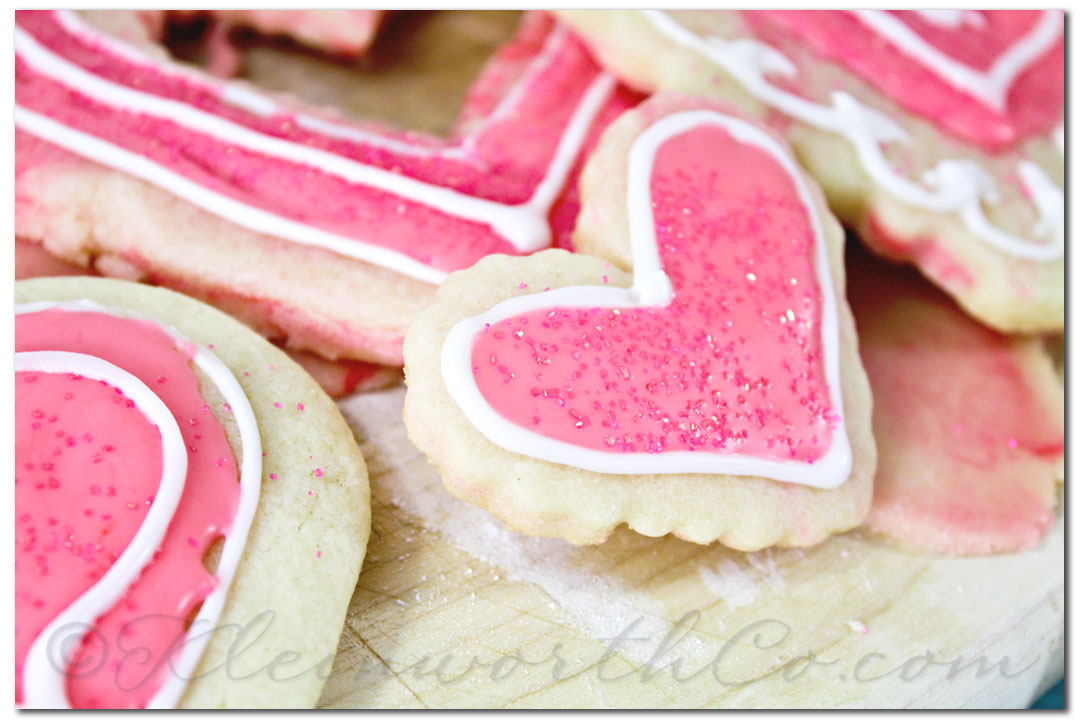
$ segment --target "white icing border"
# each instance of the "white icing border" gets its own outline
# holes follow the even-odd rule
[[[700,473],[759,476],[821,488],[836,488],[848,478],[852,463],[851,445],[846,433],[840,385],[838,326],[836,303],[822,227],[813,199],[793,159],[767,133],[744,121],[712,111],[702,110],[671,114],[652,125],[635,140],[629,155],[627,199],[634,278],[630,289],[599,286],[572,286],[510,298],[481,314],[461,320],[451,328],[442,345],[440,359],[443,382],[449,394],[468,419],[490,441],[507,450],[541,460],[601,473],[622,474],[647,474]],[[651,174],[656,151],[667,139],[702,125],[718,125],[740,142],[751,144],[768,152],[791,177],[810,216],[815,238],[815,267],[822,297],[822,335],[826,373],[833,409],[838,419],[827,453],[815,463],[767,460],[745,455],[686,451],[617,453],[584,448],[537,434],[503,417],[488,403],[478,388],[472,369],[472,350],[476,337],[489,324],[493,325],[512,316],[542,308],[593,307],[636,308],[668,305],[674,297],[670,281],[660,264],[651,200]]]
[[[115,109],[174,122],[259,154],[315,168],[351,183],[378,188],[460,218],[486,224],[520,252],[531,252],[551,245],[552,233],[547,217],[596,118],[617,85],[614,76],[601,72],[581,97],[553,153],[544,176],[527,202],[511,205],[469,195],[336,155],[330,152],[269,136],[182,102],[144,93],[94,75],[45,48],[28,32],[15,25],[15,52],[35,71]],[[448,274],[392,249],[318,229],[213,192],[143,156],[53,120],[15,103],[15,127],[81,156],[156,185],[190,203],[248,229],[306,245],[316,246],[436,285]],[[427,148],[304,114],[291,114],[297,122],[309,129],[399,152],[411,147],[414,155],[442,155],[468,159],[478,136],[494,119],[508,113],[535,77],[547,67],[571,35],[557,27],[512,91],[478,129],[455,146]],[[165,75],[176,74],[220,95],[227,102],[263,115],[283,110],[277,103],[241,83],[218,83],[186,69],[177,71],[134,48],[83,23],[72,11],[54,11],[64,29]]]
[[[208,629],[185,642],[182,650],[170,663],[172,672],[147,705],[148,709],[172,708],[178,704],[212,634],[209,629],[216,626],[243,553],[258,504],[262,479],[262,445],[257,422],[249,400],[233,374],[210,350],[189,340],[173,328],[166,327],[156,320],[123,308],[109,308],[90,300],[60,302],[44,301],[16,305],[15,314],[32,313],[55,308],[73,312],[96,312],[152,322],[175,339],[178,345],[190,344],[195,347],[193,361],[217,387],[230,407],[239,432],[242,458],[240,464],[240,495],[231,525],[224,542],[215,575],[218,584],[207,596],[192,623],[189,635],[201,624]],[[109,603],[91,613],[88,620],[83,607],[73,608],[111,576],[111,567],[106,576],[48,625],[33,643],[27,657],[23,678],[25,707],[64,708],[70,707],[65,688],[65,673],[58,672],[48,654],[49,646],[56,642],[52,634],[70,622],[91,624],[123,595],[134,576],[123,585]],[[149,526],[146,534],[155,533],[157,539],[136,570],[136,577],[163,538],[180,496],[186,476],[187,452],[180,436],[183,470],[180,488],[163,522],[154,512],[162,496],[160,488],[136,538]],[[87,355],[46,351],[61,355],[78,355],[111,367],[128,376],[154,399],[143,398],[150,406],[155,402],[164,408],[178,437],[179,429],[171,412],[153,392],[134,376],[102,360]],[[122,560],[136,543],[135,538],[121,556]],[[129,394],[142,409],[141,401]]]
[[[998,200],[992,176],[974,161],[944,159],[924,175],[920,184],[898,174],[883,153],[882,144],[890,142],[910,142],[910,138],[901,127],[879,112],[864,106],[846,92],[832,92],[832,106],[820,105],[783,90],[769,83],[765,75],[775,73],[792,76],[797,69],[781,52],[766,44],[748,37],[732,40],[714,36],[703,39],[675,21],[662,10],[640,10],[650,25],[671,41],[695,51],[716,64],[755,98],[806,124],[842,136],[851,143],[864,170],[874,183],[904,203],[937,213],[957,213],[969,232],[998,250],[1023,259],[1044,262],[1058,261],[1064,257],[1065,235],[1064,212],[1052,215],[1041,214],[1040,227],[1045,229],[1052,242],[1045,244],[1036,244],[998,229],[986,217],[982,205]],[[1035,209],[1064,207],[1064,192],[1034,163],[1023,178],[1028,192],[1035,192],[1029,181],[1039,175],[1044,182],[1036,181],[1043,200]]]

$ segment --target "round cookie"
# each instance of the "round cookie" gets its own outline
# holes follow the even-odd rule
[[[574,11],[559,14],[583,36],[602,62],[632,86],[648,90],[670,89],[732,102],[783,130],[807,170],[820,182],[834,211],[875,253],[914,264],[979,320],[1003,332],[1061,331],[1064,323],[1064,21],[1061,11],[651,11]]]
[[[163,289],[99,278],[45,278],[16,282],[16,358],[58,357],[107,358],[163,398],[186,447],[188,479],[161,548],[133,584],[118,585],[125,600],[91,623],[110,660],[65,678],[60,669],[33,687],[39,702],[64,703],[68,698],[44,691],[53,684],[66,694],[118,707],[160,691],[182,707],[313,707],[330,669],[348,604],[361,566],[371,524],[366,466],[348,426],[326,394],[283,353],[234,320],[201,303]],[[110,492],[75,486],[72,501],[50,501],[55,507],[21,507],[17,533],[44,541],[57,519],[42,514],[69,506],[90,510]],[[154,617],[181,624],[185,616],[195,623],[163,647],[152,629],[134,637],[162,653],[132,656],[130,629]],[[30,604],[29,596],[43,587],[16,584],[17,613],[47,613],[48,596]],[[75,453],[110,428],[103,423],[53,450]],[[151,380],[164,337],[168,356],[182,355],[182,366]],[[240,477],[240,497],[232,511],[228,486],[206,484],[215,472]],[[226,513],[216,522],[186,538],[177,536],[198,513]],[[126,561],[127,549],[117,560],[100,568],[107,578],[80,596],[78,602],[112,582],[110,574]],[[148,519],[168,492],[165,475],[148,501]],[[157,464],[169,473],[168,439],[175,431],[158,422],[165,455]],[[185,420],[178,399],[204,405]],[[156,603],[178,608],[174,615],[147,614]],[[85,638],[77,657],[85,659],[98,646]],[[127,548],[133,547],[152,524],[145,521]],[[145,413],[146,401],[119,388]],[[96,387],[85,380],[64,397]],[[134,473],[119,465],[116,485]],[[16,462],[16,476],[38,472]],[[32,549],[16,561],[39,562]],[[79,513],[58,523],[89,522]],[[194,387],[195,398],[182,395],[185,381]],[[61,567],[65,558],[54,554],[44,559]],[[65,585],[77,580],[75,573],[54,580]],[[214,493],[190,503],[188,493]],[[202,653],[185,650],[208,640]],[[245,516],[251,524],[245,540],[242,535]],[[116,443],[115,452],[138,450]],[[192,368],[192,380],[184,380],[184,367]],[[210,605],[222,606],[215,622]],[[133,503],[114,512],[136,512]],[[115,522],[97,510],[101,523]],[[59,424],[70,422],[61,409]],[[111,629],[129,628],[112,637]],[[87,563],[95,557],[87,546]]]
[[[645,535],[673,534],[698,543],[718,541],[738,549],[809,545],[861,523],[869,511],[875,458],[867,380],[857,357],[854,327],[843,295],[842,232],[780,142],[761,129],[712,103],[661,93],[621,117],[607,129],[584,174],[575,245],[593,257],[550,250],[523,259],[493,256],[449,277],[434,302],[410,327],[405,346],[407,392],[404,415],[410,438],[437,466],[450,492],[495,514],[518,532],[584,543],[601,543],[620,522]]]

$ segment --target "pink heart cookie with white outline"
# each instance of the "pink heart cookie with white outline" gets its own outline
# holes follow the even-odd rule
[[[842,296],[841,233],[783,143],[766,130],[722,108],[677,96],[659,95],[618,120],[605,134],[583,177],[584,206],[574,238],[580,249],[610,260],[545,252],[528,259],[493,258],[452,277],[410,331],[406,343],[406,421],[412,440],[434,460],[451,492],[485,507],[525,533],[560,536],[575,542],[601,542],[620,521],[650,536],[670,532],[698,542],[720,541],[745,550],[774,544],[805,545],[860,523],[868,507],[874,451],[870,440],[866,380],[855,356],[852,324]],[[613,264],[633,267],[630,278]]]
[[[87,255],[119,256],[138,275],[214,301],[241,305],[254,324],[325,355],[400,364],[400,340],[408,320],[447,272],[468,266],[490,252],[525,253],[549,246],[559,232],[550,220],[568,200],[570,182],[582,152],[602,125],[634,99],[596,66],[578,40],[548,17],[533,13],[477,82],[502,89],[479,122],[469,107],[470,130],[447,139],[347,122],[331,113],[260,93],[244,83],[224,82],[158,57],[151,42],[129,43],[101,32],[72,12],[26,11],[16,17],[17,186],[19,235],[42,241],[53,252],[85,262]],[[198,221],[202,236],[221,235],[232,248],[229,254],[174,231],[187,252],[177,253],[143,238],[165,232],[157,227],[137,231],[100,199],[86,197],[103,184],[95,175],[104,174],[126,200],[126,219],[182,228]],[[232,283],[217,268],[237,256],[248,257]],[[172,210],[170,194],[202,212]],[[311,281],[319,282],[326,300],[318,302]],[[72,156],[94,163],[85,171]],[[349,303],[349,287],[360,288]]]
[[[604,65],[635,87],[650,90],[670,89],[736,103],[783,131],[803,164],[821,184],[838,219],[855,228],[871,249],[889,258],[911,262],[982,322],[1004,332],[1060,331],[1064,322],[1064,17],[1060,11],[883,11],[877,10],[645,11],[566,11],[559,14],[583,36]]]

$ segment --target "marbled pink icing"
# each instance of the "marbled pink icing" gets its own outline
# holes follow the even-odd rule
[[[386,191],[333,177],[317,168],[248,151],[165,119],[120,111],[36,72],[18,56],[16,60],[16,103],[140,155],[219,194],[315,228],[396,250],[432,267],[448,271],[468,267],[485,254],[519,252],[484,223],[455,216]],[[132,62],[67,31],[50,11],[19,11],[16,24],[53,53],[104,79],[151,95],[180,101],[271,137],[330,152],[355,161],[478,198],[511,205],[527,202],[543,177],[580,99],[602,72],[579,41],[568,33],[553,57],[508,110],[471,137],[469,150],[461,156],[432,155],[420,157],[311,131],[296,123],[291,112],[283,111],[263,117],[222,100],[219,84],[163,71],[154,65]],[[555,27],[550,17],[533,13],[513,43],[516,52],[536,57]],[[460,141],[364,127],[390,138],[431,149],[456,147]]]
[[[1055,468],[1065,451],[1064,419],[1046,398],[1048,378],[1035,372],[1013,341],[980,325],[912,271],[870,261],[860,253],[853,253],[849,266],[849,295],[859,330],[860,352],[874,394],[873,425],[879,451],[873,505],[868,522],[870,528],[910,544],[945,552],[972,554],[1012,551],[1034,547],[1054,522]]]
[[[657,151],[651,182],[657,240],[662,268],[672,281],[675,297],[668,307],[626,309],[596,308],[554,308],[529,312],[492,325],[476,337],[471,355],[478,387],[487,402],[507,420],[541,435],[590,449],[613,452],[701,451],[744,454],[767,459],[815,461],[829,449],[834,415],[825,376],[821,328],[822,298],[815,270],[815,239],[808,213],[789,174],[767,152],[754,145],[737,142],[722,127],[702,126],[668,139]]]
[[[191,348],[178,348],[174,339],[152,323],[94,312],[75,312],[53,309],[15,316],[15,351],[63,350],[96,356],[126,369],[154,391],[173,412],[188,450],[188,474],[182,498],[159,553],[120,602],[98,621],[72,662],[80,671],[69,676],[67,691],[73,707],[143,708],[168,675],[168,660],[182,647],[186,621],[217,583],[203,565],[204,555],[216,539],[228,532],[239,497],[238,466],[222,427],[208,407],[190,366]],[[112,388],[95,381],[41,373],[20,373],[16,388],[16,691],[20,697],[22,660],[40,630],[111,565],[133,535],[160,480],[160,434]]]
[[[952,86],[912,57],[900,51],[846,11],[795,10],[744,11],[750,26],[767,41],[782,48],[790,43],[806,44],[825,60],[840,63],[904,108],[932,121],[942,130],[991,152],[1001,152],[1031,137],[1047,134],[1060,120],[1064,99],[1064,37],[1048,52],[1017,77],[1008,94],[1006,112],[999,112]],[[910,11],[895,11],[898,17],[933,47],[973,69],[985,70],[1013,43],[1031,29],[1040,16],[1040,10],[995,10],[981,11],[987,23],[981,28],[961,27],[953,29],[936,26]]]

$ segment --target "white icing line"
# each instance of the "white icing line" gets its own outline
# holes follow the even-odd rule
[[[530,90],[533,83],[542,73],[545,68],[553,63],[559,51],[570,39],[570,34],[564,26],[557,24],[546,40],[540,52],[528,66],[522,76],[498,103],[489,115],[483,118],[476,128],[459,142],[462,156],[470,156],[479,140],[491,127],[514,113],[516,107]]]
[[[533,195],[526,204],[532,211],[532,217],[542,218],[545,230],[548,234],[549,240],[543,246],[537,245],[533,249],[538,250],[550,244],[550,231],[547,221],[547,213],[563,188],[566,180],[591,127],[599,112],[615,90],[617,82],[614,76],[604,72],[594,80],[583,95],[578,107],[565,129],[552,157],[548,171],[535,189]]]
[[[917,183],[897,173],[883,154],[882,143],[911,141],[902,128],[879,112],[864,106],[846,92],[835,92],[831,94],[832,106],[820,105],[771,85],[765,77],[770,72],[794,73],[793,64],[773,47],[752,39],[729,40],[718,37],[703,39],[678,23],[663,11],[642,9],[642,14],[654,28],[674,42],[696,51],[718,65],[756,98],[807,124],[842,136],[852,144],[864,170],[877,185],[905,203],[938,213],[957,213],[970,232],[998,250],[1028,260],[1048,262],[1064,258],[1064,213],[1041,216],[1041,226],[1051,229],[1052,243],[1038,244],[997,229],[986,217],[982,205],[995,199],[993,178],[980,166],[970,160],[943,160],[924,176],[930,186]],[[1057,193],[1064,209],[1064,192],[1047,179],[1048,183],[1040,186],[1042,195]],[[1048,208],[1057,206],[1058,202],[1045,201],[1043,205]]]
[[[176,707],[192,677],[222,613],[232,582],[242,558],[260,497],[262,476],[262,447],[258,424],[248,398],[229,368],[211,352],[202,346],[197,346],[194,362],[217,387],[230,407],[239,431],[242,451],[240,481],[240,496],[231,525],[225,537],[215,574],[217,585],[205,599],[189,630],[195,637],[186,641],[178,657],[170,663],[171,674],[147,705],[147,709],[162,709]]]
[[[468,156],[463,147],[473,141],[478,133],[474,132],[457,144],[436,143],[429,146],[412,143],[352,125],[305,113],[295,113],[241,81],[220,81],[184,66],[151,58],[141,50],[120,39],[102,32],[87,23],[72,10],[58,10],[53,13],[61,25],[71,34],[79,37],[85,42],[98,45],[134,64],[149,70],[188,81],[220,97],[223,101],[262,116],[269,116],[286,111],[298,125],[328,136],[365,144],[399,154],[417,157],[438,157],[462,159]],[[530,78],[548,64],[567,37],[565,31],[560,28],[548,36],[542,51],[529,65],[525,75]],[[504,113],[509,110],[509,101],[518,102],[522,89],[520,81],[498,106]]]
[[[448,273],[431,267],[400,252],[322,230],[243,203],[205,188],[201,185],[144,157],[57,122],[46,116],[16,105],[14,115],[16,127],[95,162],[149,182],[202,209],[252,231],[277,237],[301,244],[323,248],[344,256],[372,263],[431,284],[440,284]]]
[[[991,66],[988,71],[977,70],[957,61],[930,44],[896,16],[885,10],[849,10],[860,22],[873,30],[903,53],[914,59],[961,92],[974,96],[996,111],[1005,111],[1008,92],[1015,79],[1033,62],[1046,53],[1056,41],[1063,27],[1063,16],[1055,11],[1044,11],[1031,30],[1009,47]]]
[[[145,115],[176,123],[254,152],[289,162],[314,167],[349,182],[379,188],[425,204],[452,215],[487,223],[514,245],[528,246],[532,239],[521,236],[516,215],[512,207],[470,196],[445,188],[433,186],[408,177],[327,152],[265,135],[182,102],[151,95],[105,80],[50,52],[21,27],[15,27],[15,47],[20,56],[38,72],[85,95],[130,113]]]
[[[194,362],[216,386],[230,407],[240,435],[241,454],[240,469],[240,497],[220,555],[215,575],[217,585],[205,599],[189,630],[189,635],[201,627],[205,628],[185,643],[178,656],[170,662],[171,674],[146,707],[158,709],[175,707],[179,702],[212,634],[209,630],[217,624],[243,553],[258,504],[262,478],[262,443],[256,418],[247,395],[228,367],[208,349],[189,340],[173,328],[165,327],[152,318],[120,308],[108,308],[89,300],[25,303],[15,306],[15,314],[37,312],[53,308],[69,311],[100,312],[153,322],[174,338],[179,345],[189,343],[195,347]],[[187,458],[181,436],[180,440],[185,477]],[[65,692],[61,697],[65,707],[68,701]],[[30,666],[28,657],[24,679]],[[154,399],[164,406],[155,394]]]
[[[824,240],[824,233],[811,195],[794,162],[768,134],[743,121],[711,111],[691,111],[669,115],[648,128],[634,141],[629,158],[627,207],[630,214],[630,240],[634,274],[633,286],[628,289],[598,286],[572,286],[511,298],[478,315],[456,322],[445,339],[440,354],[442,378],[451,397],[474,426],[495,445],[529,457],[601,473],[638,474],[707,473],[757,476],[822,488],[835,488],[847,480],[853,460],[845,426],[840,386],[838,325],[836,303]],[[810,217],[815,237],[815,268],[822,295],[822,333],[826,375],[834,413],[838,419],[828,452],[814,463],[767,460],[747,455],[681,451],[657,453],[616,453],[584,448],[534,433],[504,418],[487,402],[476,383],[470,354],[476,337],[488,323],[495,324],[507,318],[541,308],[603,307],[628,308],[668,305],[673,296],[671,283],[660,264],[653,219],[650,187],[653,161],[657,150],[667,139],[705,124],[719,125],[739,141],[754,145],[768,152],[791,176]]]
[[[979,10],[961,9],[924,9],[912,11],[927,22],[941,27],[954,30],[966,27],[974,29],[980,29],[985,27],[987,23],[985,16]]]
[[[101,578],[54,618],[37,636],[28,651],[23,672],[24,706],[28,708],[69,708],[66,691],[66,668],[79,645],[77,641],[98,618],[118,601],[150,562],[164,538],[183,492],[187,471],[187,453],[178,425],[170,410],[153,391],[132,374],[102,359],[81,353],[55,351],[15,352],[15,372],[73,373],[107,383],[121,390],[160,432],[162,445],[162,476],[147,514],[129,544]],[[65,657],[56,657],[58,649]]]
[[[23,29],[15,27],[16,52],[36,71],[113,107],[174,122],[271,157],[315,167],[353,183],[376,187],[427,205],[453,216],[486,224],[521,252],[531,252],[551,245],[552,234],[546,215],[565,182],[591,125],[616,85],[614,77],[601,73],[582,96],[567,125],[540,184],[526,203],[510,205],[475,197],[358,162],[327,152],[265,135],[186,104],[136,91],[99,77],[49,51]],[[249,229],[324,248],[437,285],[447,274],[397,251],[320,230],[247,205],[208,190],[146,158],[89,135],[56,123],[46,128],[37,121],[19,123],[18,111],[32,112],[16,105],[18,127],[75,153],[160,186],[190,202]],[[561,27],[552,34],[523,77],[478,131],[465,138],[461,145],[444,148],[426,148],[301,114],[294,117],[299,124],[329,135],[348,138],[393,151],[424,156],[442,154],[465,157],[476,138],[496,118],[510,112],[535,77],[550,63],[569,36]],[[281,110],[272,100],[239,83],[212,83],[189,71],[177,71],[88,26],[69,11],[57,11],[64,28],[144,66],[166,73],[175,72],[221,95],[222,99],[263,116]]]
[[[225,84],[220,91],[220,96],[223,101],[258,115],[266,117],[278,113],[278,107],[276,103],[262,94],[255,92],[239,83],[231,82]]]

